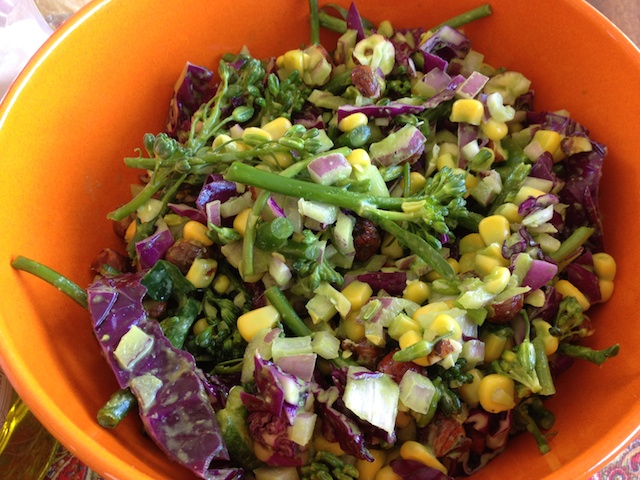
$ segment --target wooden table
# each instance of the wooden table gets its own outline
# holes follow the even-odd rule
[[[597,8],[627,35],[636,45],[640,45],[640,0],[588,0],[590,4]]]

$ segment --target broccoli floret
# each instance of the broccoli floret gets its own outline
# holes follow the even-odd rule
[[[301,480],[329,480],[334,479],[347,480],[360,478],[357,468],[353,465],[345,462],[335,455],[327,451],[321,450],[316,453],[312,462],[308,465],[301,467]]]
[[[563,299],[560,303],[553,327],[550,331],[552,335],[557,337],[561,340],[575,336],[584,337],[591,335],[593,331],[587,317],[583,312],[582,308],[575,297],[570,296]]]
[[[521,431],[527,431],[533,435],[542,454],[548,453],[550,450],[547,440],[548,435],[543,434],[541,429],[548,430],[552,428],[555,422],[555,417],[553,413],[544,407],[541,399],[537,396],[532,396],[521,402],[514,410],[514,428]]]

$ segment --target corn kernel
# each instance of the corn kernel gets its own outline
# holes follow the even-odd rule
[[[218,267],[216,259],[202,258],[196,258],[192,263],[185,277],[188,280],[197,288],[207,288],[212,282]]]
[[[508,267],[510,262],[501,255],[501,245],[494,243],[476,252],[474,263],[476,272],[481,276],[489,275],[495,267],[501,266]]]
[[[465,197],[467,197],[472,189],[477,186],[480,181],[478,177],[468,172],[467,171],[465,178],[465,184],[466,192]]]
[[[518,212],[518,206],[514,203],[508,202],[500,205],[495,211],[495,215],[500,215],[504,217],[511,223],[521,223],[523,218]]]
[[[364,113],[359,112],[348,115],[338,122],[338,128],[343,132],[349,132],[353,130],[358,127],[364,126],[368,124],[368,117]]]
[[[505,122],[501,122],[491,118],[489,120],[481,124],[481,131],[485,134],[487,138],[493,141],[498,141],[502,139],[507,135],[508,131],[508,127]]]
[[[455,122],[462,122],[471,124],[477,126],[481,124],[484,114],[484,106],[480,101],[473,99],[458,99],[453,104],[450,116],[450,121]]]
[[[549,356],[553,354],[557,351],[559,344],[559,338],[550,334],[549,329],[553,327],[547,322],[541,319],[535,319],[531,322],[536,332],[536,337],[542,338],[544,344],[545,350],[546,355]]]
[[[479,233],[470,233],[461,238],[459,244],[459,251],[461,255],[467,253],[471,252],[475,252],[487,246],[482,237]]]
[[[354,342],[358,342],[365,338],[365,328],[363,324],[355,322],[358,312],[356,311],[351,311],[347,316],[347,317],[341,320],[341,324],[345,334],[347,338]]]
[[[357,280],[354,280],[344,287],[341,292],[347,299],[350,302],[352,311],[359,310],[369,299],[373,293],[372,287],[368,283]]]
[[[272,120],[266,124],[261,127],[263,131],[265,131],[270,135],[271,139],[276,140],[281,138],[292,126],[291,122],[287,118],[283,117],[279,117]]]
[[[379,470],[374,479],[375,480],[402,480],[401,476],[395,473],[391,466],[387,465]]]
[[[427,446],[415,441],[410,440],[403,443],[400,449],[400,456],[405,460],[413,460],[421,463],[426,466],[437,469],[443,473],[447,473],[447,469],[435,456]]]
[[[567,280],[561,279],[554,285],[557,292],[561,294],[563,298],[569,297],[570,296],[576,298],[576,299],[584,312],[590,308],[590,304],[588,300],[584,294],[580,290]]]
[[[480,405],[487,411],[491,413],[497,413],[509,410],[515,408],[515,402],[514,398],[515,390],[515,383],[511,378],[498,374],[489,374],[481,379],[478,389],[478,396]]]
[[[485,346],[484,355],[484,362],[489,363],[500,358],[505,348],[506,344],[506,337],[501,336],[491,332],[484,339]]]
[[[608,301],[611,297],[613,293],[614,289],[614,282],[610,280],[599,279],[599,286],[601,297],[601,301],[604,302]]]
[[[137,224],[135,220],[130,223],[125,232],[124,238],[127,243],[131,242],[133,239],[135,235],[137,228]]]
[[[445,313],[441,313],[435,317],[429,326],[429,333],[433,334],[433,338],[453,332],[450,338],[460,342],[462,332],[459,323],[451,316]]]
[[[593,255],[594,270],[599,279],[612,281],[615,277],[617,268],[615,260],[609,253],[600,252]]]
[[[255,309],[241,315],[237,320],[237,324],[238,330],[245,341],[249,342],[259,331],[265,328],[273,328],[280,322],[280,315],[277,309],[271,305],[266,305],[266,306]]]
[[[457,388],[461,398],[469,407],[474,408],[478,406],[479,402],[479,397],[478,393],[480,382],[483,378],[483,374],[479,370],[474,368],[466,372],[471,375],[473,379],[471,383],[466,383]]]
[[[432,282],[436,280],[441,278],[440,274],[436,270],[431,270],[424,277],[427,281]],[[453,258],[447,258],[446,260],[452,268],[455,274],[458,274],[460,270],[459,262]]]
[[[285,70],[289,72],[296,70],[303,74],[304,70],[304,54],[301,49],[296,49],[285,52],[283,55],[282,65]]]
[[[421,190],[425,185],[427,181],[425,176],[418,172],[414,171],[409,174],[410,184],[410,194],[414,194]]]
[[[389,20],[383,20],[379,25],[377,32],[387,38],[391,38],[394,34],[394,30],[393,26]],[[371,477],[367,477],[365,478],[369,478]]]
[[[381,246],[381,253],[391,259],[396,259],[401,258],[404,254],[404,249],[398,241],[393,235],[387,233],[384,237]]]
[[[243,237],[245,235],[248,217],[251,211],[251,208],[247,208],[241,212],[234,218],[233,223],[233,228]]]
[[[543,307],[546,301],[546,296],[544,292],[540,289],[535,290],[530,292],[525,296],[524,301],[527,304],[536,307]]]
[[[541,129],[536,131],[532,139],[532,142],[537,142],[543,150],[553,154],[560,146],[562,140],[562,136],[557,132],[552,130],[547,130]]]
[[[213,244],[213,241],[205,234],[208,230],[206,226],[199,222],[194,220],[190,220],[184,225],[183,230],[183,236],[186,240],[193,241],[197,242],[205,246],[209,246]]]
[[[232,139],[229,135],[225,134],[220,134],[215,137],[212,143],[212,149],[217,150],[215,149],[221,148],[224,144],[225,148],[229,142],[233,140]]]
[[[360,170],[365,167],[371,165],[371,160],[369,155],[367,151],[360,148],[352,150],[350,154],[346,158],[350,165],[355,168]]]
[[[356,467],[359,474],[359,478],[366,479],[373,479],[385,464],[386,458],[386,453],[384,450],[376,449],[370,449],[370,453],[373,458],[373,461],[358,459],[356,463]]]
[[[475,258],[476,252],[468,252],[461,255],[458,262],[459,266],[459,273],[464,273],[469,272],[475,269]]]
[[[478,227],[478,232],[486,245],[497,243],[501,245],[510,235],[510,225],[508,219],[501,215],[490,215],[480,220]]]
[[[316,434],[313,441],[316,451],[324,450],[329,452],[337,456],[341,456],[345,454],[343,450],[340,446],[339,442],[331,442],[325,438],[322,434]]]
[[[228,276],[224,275],[218,275],[213,283],[213,288],[216,293],[220,294],[224,294],[228,290],[231,285],[231,282]]]
[[[283,169],[289,167],[293,162],[293,157],[290,152],[276,152],[274,153],[267,154],[259,157],[266,166],[268,166],[266,169],[269,170],[269,167],[274,168],[278,169]],[[257,165],[257,169],[258,168],[263,165]]]
[[[242,134],[242,138],[246,138],[249,136],[254,136],[263,138],[266,141],[271,141],[272,139],[270,134],[266,131],[261,128],[257,127],[249,127],[244,130]]]
[[[503,291],[507,286],[511,277],[511,273],[507,267],[499,266],[490,271],[492,272],[483,278],[483,287],[486,292],[497,295]]]
[[[198,335],[203,332],[208,328],[209,324],[209,323],[206,318],[201,318],[195,322],[192,328],[192,330],[193,334],[197,336]]]
[[[429,285],[423,281],[415,280],[407,283],[407,285],[403,291],[403,298],[414,302],[420,305],[424,303],[428,298],[431,292]]]
[[[402,334],[398,340],[399,345],[401,350],[402,349],[409,347],[415,344],[423,339],[421,334],[414,330],[409,330]],[[416,364],[422,366],[428,366],[429,362],[426,356],[411,360]]]
[[[422,324],[421,319],[427,318],[431,316],[435,313],[447,311],[451,308],[446,302],[434,302],[423,306],[417,309],[412,316],[413,319]]]
[[[444,167],[448,167],[454,169],[458,167],[457,162],[454,157],[451,153],[441,153],[436,160],[436,168],[441,171]]]
[[[535,188],[531,187],[525,185],[520,188],[514,199],[514,203],[519,206],[525,200],[530,197],[537,198],[545,194],[545,192]]]

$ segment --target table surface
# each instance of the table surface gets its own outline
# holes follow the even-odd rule
[[[587,0],[599,10],[624,32],[636,45],[640,45],[640,0]],[[640,478],[640,436],[631,442],[629,446],[599,472],[590,480],[628,480]],[[55,462],[45,480],[87,480],[100,479],[96,475],[85,467],[65,450],[61,449]]]

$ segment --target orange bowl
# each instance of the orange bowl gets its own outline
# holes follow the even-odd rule
[[[20,253],[50,266],[84,286],[90,282],[88,266],[100,248],[118,244],[105,215],[129,197],[136,172],[125,169],[122,159],[142,146],[143,133],[162,131],[174,83],[187,60],[214,68],[220,55],[247,45],[254,56],[263,57],[298,47],[308,39],[307,2],[272,0],[265,7],[246,0],[100,0],[90,3],[51,37],[12,86],[0,109],[0,199],[3,230],[0,236],[0,365],[36,416],[70,451],[107,479],[185,479],[191,476],[140,435],[140,423],[132,416],[112,432],[96,425],[95,414],[117,386],[98,348],[86,312],[52,287],[9,266],[12,259]],[[551,453],[541,456],[531,436],[522,435],[474,478],[547,479],[580,479],[594,474],[640,430],[640,378],[635,368],[640,362],[640,330],[634,324],[640,297],[633,265],[640,261],[633,238],[640,238],[639,214],[640,138],[631,128],[640,115],[640,53],[612,24],[582,0],[492,0],[494,15],[465,27],[467,33],[489,63],[521,71],[531,79],[537,95],[536,109],[566,109],[590,130],[593,138],[610,146],[601,187],[606,249],[616,257],[619,268],[613,300],[591,312],[597,331],[590,344],[598,349],[619,341],[622,353],[599,368],[581,361],[557,382],[557,395],[548,403],[557,416]],[[361,2],[360,13],[376,22],[388,18],[394,25],[412,27],[433,25],[479,4],[481,0],[405,0],[400,8],[393,2]]]

